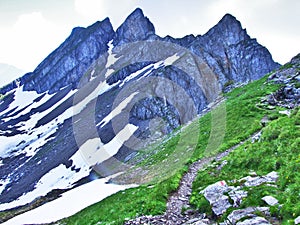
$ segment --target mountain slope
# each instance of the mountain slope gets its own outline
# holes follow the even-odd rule
[[[1,88],[0,119],[0,141],[5,144],[0,147],[0,177],[1,181],[0,209],[2,210],[26,204],[56,189],[68,189],[85,180],[89,180],[94,169],[100,176],[107,176],[132,167],[127,162],[134,158],[139,152],[182,125],[192,120],[213,102],[229,84],[239,84],[257,79],[280,65],[273,61],[269,52],[246,34],[241,25],[234,17],[227,15],[205,35],[196,37],[190,36],[180,39],[175,39],[170,37],[162,38],[156,35],[154,27],[138,8],[125,21],[115,32],[108,19],[85,28],[75,28],[69,37],[32,72],[25,75],[18,81]],[[173,165],[180,167],[181,163]]]
[[[139,173],[159,169],[156,173],[161,174],[168,170],[164,167],[172,167],[173,161],[167,163],[166,159],[173,154],[182,157],[181,153],[186,154],[191,141],[191,134],[197,133],[198,128],[202,134],[199,138],[197,146],[191,157],[177,173],[160,182],[153,182],[115,194],[98,203],[87,208],[69,218],[63,219],[58,223],[69,224],[95,224],[99,223],[126,224],[185,224],[195,224],[199,223],[210,224],[220,223],[229,224],[242,224],[243,219],[260,218],[261,224],[295,224],[296,219],[299,215],[299,200],[298,191],[300,184],[298,173],[299,161],[299,117],[300,93],[299,82],[300,54],[278,70],[268,74],[263,78],[226,94],[226,102],[219,105],[209,113],[200,118],[181,131],[180,136],[187,141],[181,149],[174,149],[174,143],[178,142],[178,132],[167,141],[155,146],[156,151],[152,151],[151,147],[145,154],[150,154],[147,160],[115,180],[118,181],[127,180],[135,170]],[[238,206],[232,206],[222,215],[217,216],[213,214],[212,207],[224,207],[223,202],[219,198],[212,206],[204,197],[202,190],[211,185],[221,183],[237,188],[236,197],[243,197]],[[207,152],[207,147],[210,137],[210,133],[214,131],[212,122],[213,116],[226,104],[226,131],[223,143],[211,152]],[[192,186],[193,192],[187,196],[177,195],[179,182],[183,175],[191,173],[191,169],[187,172],[187,164],[192,170],[197,163],[205,167],[193,172],[198,174],[193,184],[186,184],[182,181],[180,185]],[[276,183],[271,182],[265,185],[262,176],[272,172],[279,175]],[[176,209],[177,205],[169,205],[173,197],[184,206],[178,215],[176,211],[165,212],[166,209]],[[270,206],[260,198],[270,195],[276,197],[280,203]],[[238,188],[247,182],[257,185],[243,190],[248,192],[246,196],[238,196],[244,194]],[[290,87],[294,90],[292,94],[288,96],[281,91]],[[211,196],[219,196],[218,191],[222,189],[215,185]],[[271,96],[277,96],[275,104]],[[286,108],[282,108],[282,104],[287,104]],[[232,198],[229,203],[236,202]],[[261,185],[254,184],[261,181]],[[254,224],[251,220],[248,224]],[[140,177],[146,176],[143,173]],[[198,122],[202,126],[197,126]],[[156,163],[160,167],[155,167]],[[190,202],[187,206],[185,202]],[[236,209],[235,213],[230,213]]]

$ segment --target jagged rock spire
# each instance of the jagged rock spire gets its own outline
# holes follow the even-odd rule
[[[144,16],[143,11],[139,8],[137,8],[129,15],[121,26],[117,29],[113,44],[116,45],[120,45],[124,43],[126,43],[143,40],[148,39],[150,36],[155,34],[155,29],[153,25],[148,18]]]
[[[205,36],[207,36],[209,40],[210,39],[216,40],[217,39],[222,40],[223,43],[228,45],[235,44],[236,44],[242,40],[246,40],[250,39],[249,35],[247,33],[246,29],[243,29],[241,23],[235,17],[230,14],[225,14],[221,20],[212,28],[207,32]]]

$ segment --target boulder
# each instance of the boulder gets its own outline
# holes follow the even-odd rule
[[[278,204],[278,200],[275,198],[271,196],[266,196],[261,199],[266,202],[268,205],[273,206],[277,204]]]
[[[258,186],[265,183],[275,183],[277,181],[278,177],[278,173],[274,171],[264,176],[253,177],[249,176],[243,178],[238,181],[245,181],[244,186],[249,187],[254,186]]]
[[[201,192],[209,202],[212,207],[212,211],[213,211],[215,215],[219,216],[225,213],[227,209],[231,207],[232,206],[229,201],[229,197],[223,194],[223,193],[227,192],[231,190],[229,186],[227,185],[225,181],[220,181],[207,187]]]
[[[252,213],[256,212],[254,207],[249,207],[245,209],[236,210],[229,214],[227,218],[230,223],[231,224],[235,224],[240,220],[245,217],[253,217],[256,215]]]
[[[259,211],[265,214],[268,214],[269,210],[269,208],[267,207],[250,207],[243,209],[235,210],[228,215],[227,219],[230,225],[231,224],[237,224],[237,222],[246,217],[251,217],[253,218],[258,217],[255,214],[256,211]]]
[[[208,219],[203,219],[195,218],[193,219],[192,219],[186,222],[184,225],[206,225],[211,224],[211,221]]]

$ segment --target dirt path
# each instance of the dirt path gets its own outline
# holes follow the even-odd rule
[[[183,207],[189,206],[189,199],[191,195],[192,191],[192,185],[198,173],[198,171],[204,168],[208,165],[214,160],[219,161],[229,154],[231,152],[244,143],[248,140],[254,138],[261,132],[259,131],[246,140],[232,147],[224,152],[217,154],[217,155],[201,159],[197,161],[190,165],[189,170],[185,173],[180,182],[179,188],[173,193],[169,197],[167,204],[167,208],[166,212],[162,215],[154,216],[142,216],[129,221],[125,222],[125,225],[138,225],[142,224],[161,225],[178,225],[183,224],[192,219],[201,217],[202,216],[194,212],[182,214]]]

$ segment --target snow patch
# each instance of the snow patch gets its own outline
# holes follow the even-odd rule
[[[108,184],[106,183],[107,179],[103,178],[104,179],[98,179],[71,190],[65,193],[59,198],[55,200],[45,204],[37,208],[15,217],[2,224],[5,225],[28,224],[38,224],[49,223],[71,216],[85,208],[104,199],[105,198],[119,191],[138,186],[136,185],[120,185]]]
[[[92,166],[102,162],[114,156],[119,150],[122,146],[133,134],[138,128],[138,127],[132,124],[127,124],[110,142],[104,145],[99,138],[90,139],[81,146],[78,152],[80,152],[88,165]]]
[[[181,57],[179,55],[175,54],[169,57],[163,61],[164,66],[169,66],[174,64],[172,63],[174,63]]]
[[[124,79],[120,85],[119,83],[119,87],[121,87],[126,83],[135,78],[142,73],[147,70],[154,66],[156,63],[155,64],[151,64],[131,74]],[[145,76],[146,75],[142,76],[145,77]]]
[[[98,96],[102,94],[112,88],[113,86],[108,85],[106,82],[100,82],[99,84],[92,93],[91,93],[84,99],[80,102],[74,106],[73,107],[72,112],[73,110],[73,115],[76,115],[80,113],[87,105],[87,104]]]
[[[71,188],[74,184],[76,182],[90,174],[91,170],[90,166],[95,165],[104,161],[110,158],[116,154],[122,146],[131,136],[137,129],[137,127],[131,124],[127,124],[110,142],[104,145],[100,142],[102,141],[98,138],[92,139],[85,142],[75,154],[70,158],[73,163],[71,167],[67,168],[62,164],[55,168],[50,171],[41,178],[36,185],[34,190],[23,195],[16,200],[8,203],[0,204],[0,210],[4,210],[27,204],[31,202],[38,197],[44,196],[52,190],[57,189],[64,189]],[[9,180],[2,183],[6,185],[9,181]],[[4,185],[0,187],[4,189]],[[77,172],[74,170],[78,169]]]
[[[118,59],[115,54],[112,53],[112,49],[114,48],[113,41],[112,39],[108,44],[109,50],[108,48],[108,53],[107,62],[105,66],[107,69],[107,71],[105,75],[105,78],[108,78],[115,70],[110,68],[110,66],[114,64]]]
[[[33,91],[23,91],[23,86],[21,86],[17,88],[13,90],[15,90],[14,97],[14,101],[11,103],[7,109],[0,113],[0,115],[2,115],[6,113],[15,108],[18,110],[23,108],[27,106],[32,103],[35,99],[42,95],[43,94],[37,94],[37,92]]]
[[[37,113],[31,116],[28,121],[22,121],[16,125],[21,126],[21,131],[25,131],[25,133],[12,136],[8,137],[4,136],[0,136],[0,144],[1,142],[0,151],[0,157],[7,157],[24,153],[28,156],[33,156],[35,151],[49,141],[51,140],[47,139],[53,134],[54,134],[59,124],[63,122],[64,120],[69,118],[73,116],[72,110],[67,110],[53,121],[53,120],[46,124],[37,128],[33,129],[38,121],[52,111],[77,91],[75,90],[69,92],[66,96],[50,108],[41,113]],[[17,147],[22,141],[24,143]],[[44,99],[43,104],[44,102],[47,98]],[[20,149],[20,151],[17,150]]]
[[[6,185],[10,183],[10,179],[8,178],[4,179],[6,180],[0,180],[0,195],[2,193],[6,186]]]
[[[13,208],[19,206],[24,205],[31,202],[38,197],[44,196],[52,190],[57,189],[64,189],[71,188],[75,182],[79,180],[84,177],[88,176],[91,170],[87,165],[81,167],[79,172],[72,171],[71,168],[68,169],[62,164],[57,167],[53,169],[43,176],[36,185],[34,190],[23,195],[16,200],[8,203],[0,204],[0,210],[4,210]]]
[[[101,126],[101,128],[103,127],[116,116],[122,112],[126,107],[131,100],[138,94],[138,92],[134,92],[128,97],[124,100],[114,109],[100,122],[95,126]]]

